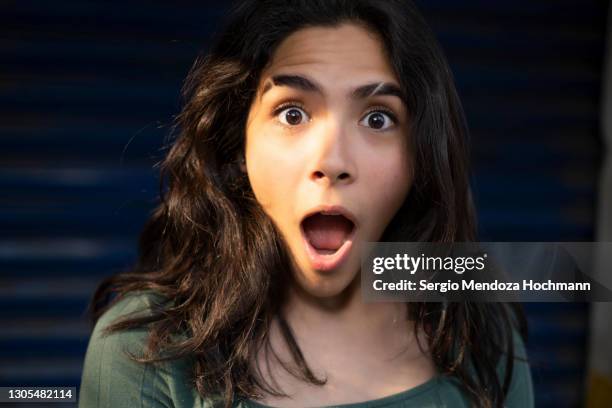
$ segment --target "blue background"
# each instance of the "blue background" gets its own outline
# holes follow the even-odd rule
[[[91,292],[101,278],[129,267],[136,257],[137,235],[157,197],[158,176],[154,164],[163,157],[162,143],[179,108],[180,84],[198,52],[204,50],[224,11],[223,2],[191,1],[136,1],[112,4],[98,0],[48,2],[26,0],[4,2],[0,8],[0,329],[0,385],[78,386],[90,329],[83,314]],[[453,69],[471,129],[475,192],[483,241],[592,241],[594,236],[598,173],[601,165],[600,96],[607,9],[607,1],[482,1],[420,0],[419,5],[440,39]],[[588,310],[587,304],[527,304],[531,333],[529,344],[538,406],[571,407],[581,405],[584,389]]]

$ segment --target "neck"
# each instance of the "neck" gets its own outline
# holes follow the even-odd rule
[[[283,309],[283,314],[298,338],[303,341],[310,337],[308,334],[320,333],[326,337],[327,341],[335,341],[342,343],[355,336],[361,341],[368,342],[382,343],[387,339],[393,338],[394,333],[401,334],[403,338],[407,333],[412,332],[413,323],[407,319],[407,304],[398,302],[379,302],[365,303],[362,298],[360,288],[360,280],[357,276],[344,291],[336,296],[327,298],[320,298],[309,295],[295,285],[290,289],[288,297]]]
[[[265,348],[258,356],[257,364],[263,377],[272,381],[295,398],[295,406],[316,406],[369,400],[396,393],[423,383],[435,375],[436,369],[427,351],[421,350],[420,345],[426,345],[425,338],[421,337],[418,345],[414,330],[414,322],[407,319],[408,308],[406,303],[383,302],[363,303],[358,277],[342,294],[333,298],[322,298],[311,296],[295,287],[289,290],[280,312],[287,322],[303,358],[315,377],[327,380],[323,387],[304,382],[289,371],[285,363],[295,372],[301,372],[300,368],[293,366],[291,362],[296,353],[294,346],[288,343],[281,333],[278,320],[273,320],[268,338],[271,349]],[[265,398],[267,405],[287,404],[286,398]],[[270,349],[277,358],[271,357]]]

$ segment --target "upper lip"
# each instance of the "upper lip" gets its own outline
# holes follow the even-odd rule
[[[353,223],[353,229],[356,229],[357,225],[358,225],[356,216],[352,212],[346,208],[340,205],[336,205],[322,204],[311,209],[303,216],[302,221],[311,216],[320,213],[326,215],[342,215]]]

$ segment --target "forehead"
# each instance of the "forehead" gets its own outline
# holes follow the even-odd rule
[[[348,85],[370,80],[397,82],[396,76],[389,62],[383,45],[377,34],[360,25],[353,23],[347,23],[334,27],[309,27],[298,30],[283,40],[274,53],[270,62],[262,74],[262,82],[273,74],[282,73],[300,72],[310,74],[324,84]]]

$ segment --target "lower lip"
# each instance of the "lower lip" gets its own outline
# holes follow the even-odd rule
[[[353,245],[354,233],[356,231],[353,231],[338,250],[331,254],[323,254],[318,252],[308,241],[303,231],[302,232],[302,236],[306,251],[314,269],[321,271],[329,271],[337,268],[346,260]]]

